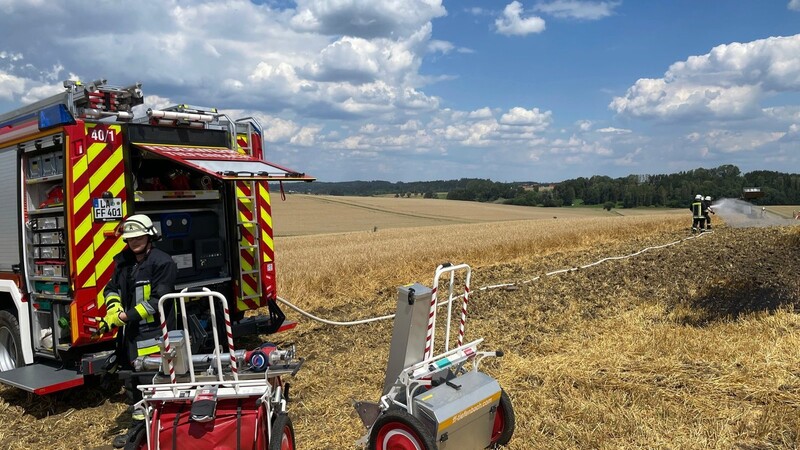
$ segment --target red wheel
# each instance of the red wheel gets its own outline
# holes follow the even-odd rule
[[[285,413],[279,413],[276,416],[272,424],[272,434],[270,438],[268,450],[295,450],[295,440],[293,427],[290,417]]]
[[[368,450],[435,450],[436,446],[433,441],[433,437],[428,434],[420,421],[403,410],[390,410],[380,416],[371,429],[368,446]]]
[[[515,427],[515,415],[509,397],[505,391],[501,389],[501,395],[498,407],[496,411],[491,437],[491,445],[504,445],[509,442],[513,434]]]

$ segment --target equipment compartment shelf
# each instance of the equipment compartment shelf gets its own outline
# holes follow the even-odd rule
[[[48,276],[42,276],[34,275],[30,277],[30,278],[35,281],[39,281],[60,282],[67,282],[70,280],[66,277]]]
[[[70,296],[64,295],[45,293],[41,293],[35,292],[30,294],[35,298],[39,298],[59,301],[70,302],[73,300]]]
[[[41,215],[59,213],[63,214],[64,210],[63,204],[58,206],[54,206],[41,209],[34,209],[32,208],[27,211],[28,215]],[[48,230],[41,230],[44,231],[50,231]]]
[[[35,184],[48,182],[59,181],[63,181],[63,177],[62,173],[57,175],[46,176],[44,177],[30,178],[26,180],[26,184]]]

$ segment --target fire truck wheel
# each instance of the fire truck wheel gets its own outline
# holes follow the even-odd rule
[[[8,311],[2,310],[0,312],[0,371],[6,371],[11,370],[24,364],[21,344],[19,323],[16,317]]]
[[[501,395],[498,408],[495,415],[495,419],[492,431],[491,440],[492,446],[505,445],[510,441],[515,429],[515,417],[512,405],[509,397],[505,391],[501,389]]]
[[[285,413],[278,413],[272,423],[272,434],[270,437],[268,450],[295,450],[295,438],[293,426],[290,417]]]
[[[433,436],[427,433],[425,428],[420,420],[400,409],[390,409],[377,419],[371,430],[367,449],[372,450],[435,450],[436,446]]]

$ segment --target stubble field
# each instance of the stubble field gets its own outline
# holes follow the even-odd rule
[[[474,221],[442,213],[413,210],[408,214],[449,219],[449,226],[411,226],[396,229],[359,218],[346,226],[342,215],[293,210],[294,196],[275,206],[276,240],[280,295],[299,307],[327,319],[345,321],[392,314],[398,286],[416,281],[430,286],[436,265],[446,261],[471,264],[474,273],[466,339],[485,337],[487,349],[502,348],[507,356],[487,363],[483,369],[497,378],[511,397],[517,416],[517,429],[509,449],[655,448],[740,449],[795,448],[800,444],[800,319],[797,315],[800,236],[797,227],[739,228],[716,227],[715,232],[688,240],[688,212],[622,216],[598,210],[595,217],[570,216],[571,209],[535,209],[539,219],[510,220],[497,211],[480,213],[480,205],[470,204]],[[320,324],[284,307],[288,317],[299,322],[297,329],[271,338],[294,345],[308,360],[294,381],[289,410],[295,424],[299,449],[349,449],[365,431],[350,405],[352,399],[376,401],[380,395],[391,334],[391,320],[348,327]],[[0,388],[0,446],[7,448],[87,448],[107,443],[125,419],[122,393],[112,389],[89,388],[39,398],[8,388]],[[292,236],[277,225],[295,216],[318,222],[340,220],[336,234]],[[541,276],[555,270],[586,265],[610,256],[626,255],[666,243],[641,254],[558,275]],[[506,289],[479,289],[503,283],[516,284]],[[397,206],[377,204],[373,209],[391,210]],[[491,215],[504,222],[481,221]]]

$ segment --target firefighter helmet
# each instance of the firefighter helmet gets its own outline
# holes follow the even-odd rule
[[[710,201],[712,200],[711,196],[706,196],[705,199],[706,201]]]
[[[147,215],[141,214],[137,214],[130,217],[123,222],[121,226],[122,236],[123,241],[133,238],[147,235],[152,237],[153,240],[157,240],[159,237],[158,233],[151,219]]]
[[[702,195],[698,194],[695,196],[695,200],[701,200],[703,199]]]

